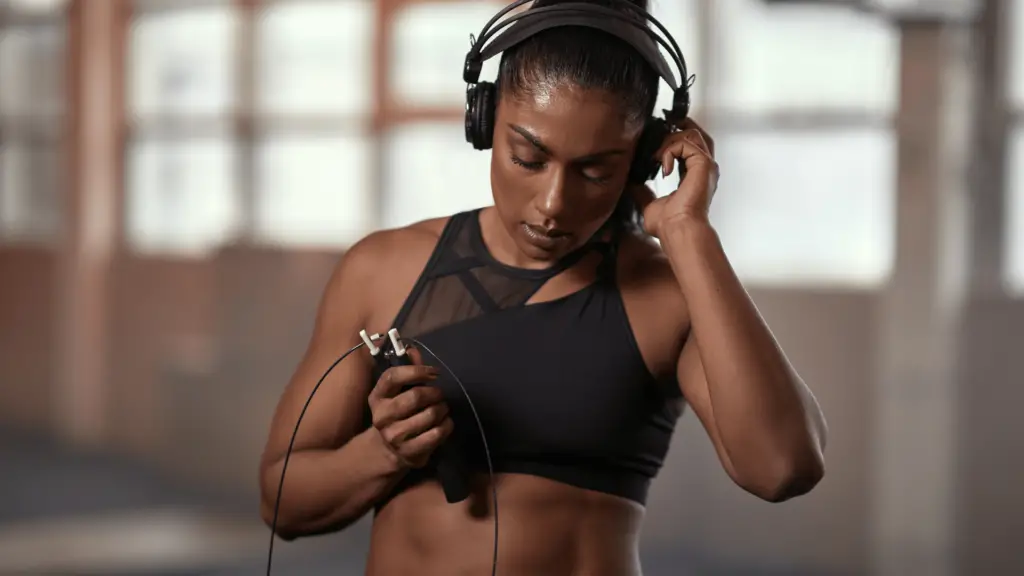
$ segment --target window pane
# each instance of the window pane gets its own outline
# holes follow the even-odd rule
[[[60,112],[63,101],[63,75],[64,27],[55,25],[0,29],[0,114],[7,115],[36,114],[48,114]]]
[[[5,240],[46,240],[54,238],[60,227],[59,178],[63,173],[60,155],[56,149],[50,148],[9,145],[0,145],[0,236]]]
[[[798,108],[850,108],[888,113],[895,110],[897,100],[899,51],[897,30],[877,16],[846,8],[823,5],[783,4],[770,5],[762,0],[716,0],[712,4],[715,14],[714,38],[719,49],[716,53],[712,89],[712,99],[716,107],[754,112]]]
[[[1009,3],[1009,7],[1011,19],[1009,39],[1010,48],[1010,79],[1009,77],[1011,100],[1016,107],[1024,108],[1024,1],[1017,0]]]
[[[402,9],[395,17],[389,79],[396,98],[405,103],[423,106],[445,106],[460,107],[464,105],[466,86],[462,78],[464,59],[470,47],[469,35],[479,36],[479,32],[489,19],[503,7],[502,1],[468,1],[415,4]],[[499,57],[487,61],[479,78],[490,81],[496,77]]]
[[[478,36],[481,29],[502,6],[501,2],[419,3],[403,9],[395,21],[394,44],[391,51],[392,58],[390,82],[399,100],[413,105],[462,107],[464,103],[466,87],[461,75],[465,56],[470,46],[469,35]],[[699,45],[697,33],[696,0],[654,0],[653,13],[673,35],[683,51],[692,75],[699,58],[696,50]],[[480,80],[494,81],[500,57],[495,57],[485,63]],[[663,85],[659,109],[668,107],[672,96]]]
[[[126,213],[126,235],[132,248],[141,252],[155,252],[186,255],[203,255],[228,239],[236,229],[239,218],[235,175],[236,151],[230,141],[218,138],[182,140],[149,140],[132,143],[128,152],[129,172]]]
[[[384,156],[383,209],[385,227],[395,227],[434,217],[442,216],[492,203],[490,184],[490,153],[474,150],[464,139],[463,126],[458,123],[423,123],[398,126],[386,135]]]
[[[1010,140],[1008,190],[1008,205],[1006,225],[1006,262],[1005,266],[1009,287],[1016,294],[1024,293],[1024,126],[1018,125],[1013,132]]]
[[[163,114],[213,114],[228,111],[235,103],[236,95],[235,52],[238,15],[232,4],[194,7],[174,11],[164,10],[138,14],[132,27],[129,70],[130,107],[134,115]]]
[[[279,137],[264,143],[259,151],[259,184],[257,234],[261,240],[277,244],[311,246],[346,246],[356,241],[369,231],[372,224],[370,195],[376,193],[371,188],[369,176],[373,168],[369,138],[360,134],[348,136],[304,137]]]
[[[722,170],[720,185],[713,204],[712,216],[730,258],[739,274],[746,280],[774,284],[816,282],[872,285],[884,280],[891,269],[894,246],[895,141],[888,131],[863,129],[838,132],[777,133],[732,133],[717,136],[716,151]]]
[[[259,102],[262,109],[279,113],[368,113],[372,96],[373,33],[375,3],[357,0],[328,3],[321,1],[283,3],[267,7],[261,13],[258,35]]]

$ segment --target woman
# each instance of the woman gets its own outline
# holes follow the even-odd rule
[[[441,576],[490,573],[492,533],[489,477],[476,473],[471,498],[449,505],[430,468],[430,456],[442,442],[454,442],[478,472],[487,471],[475,422],[448,374],[439,372],[440,358],[465,384],[481,417],[494,464],[500,514],[499,572],[507,576],[639,575],[638,540],[648,485],[660,467],[684,400],[703,424],[727,473],[740,487],[767,501],[778,502],[809,492],[823,476],[824,419],[812,395],[785,358],[731,268],[707,214],[718,176],[712,139],[691,120],[667,138],[657,156],[666,175],[682,163],[686,173],[675,193],[657,200],[649,188],[625,185],[631,158],[645,119],[652,115],[658,88],[658,74],[631,46],[604,32],[572,25],[541,32],[502,54],[491,169],[494,206],[369,235],[346,252],[326,288],[312,341],[276,412],[261,468],[264,519],[272,521],[283,459],[297,418],[318,378],[342,351],[358,343],[360,329],[382,333],[393,327],[422,340],[437,357],[420,349],[422,364],[390,369],[377,378],[368,353],[342,362],[319,390],[303,419],[289,464],[277,528],[284,539],[339,530],[376,508],[367,574]],[[643,229],[629,224],[642,213]]]

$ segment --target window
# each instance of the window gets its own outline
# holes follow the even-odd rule
[[[202,255],[228,238],[238,226],[235,146],[223,135],[168,138],[149,138],[133,143],[129,152],[127,187],[132,193],[126,201],[127,235],[136,251],[147,254]]]
[[[133,138],[129,152],[128,237],[135,249],[196,256],[206,254],[235,237],[244,236],[257,242],[293,246],[344,246],[365,233],[373,222],[369,200],[373,184],[369,122],[372,100],[372,37],[375,3],[364,0],[321,1],[264,0],[251,8],[233,0],[211,0],[189,4],[150,0],[137,3],[139,9],[132,31],[130,59],[130,99]]]
[[[1008,37],[1010,54],[1009,63],[1010,76],[1009,80],[1010,92],[1010,102],[1019,110],[1024,109],[1024,2],[1016,0],[1008,3],[1010,12],[1010,20]]]
[[[177,9],[164,9],[138,13],[132,28],[129,53],[129,105],[133,115],[144,121],[159,115],[180,116],[216,115],[231,112],[235,104],[237,80],[235,46],[239,17],[229,1],[212,5]]]
[[[1009,99],[1016,121],[1010,131],[1011,135],[1009,144],[1007,190],[1006,244],[1005,265],[1007,283],[1011,291],[1017,294],[1024,294],[1024,2],[1018,1],[1010,3],[1011,19],[1009,39],[1010,45],[1009,70]]]
[[[237,144],[229,135],[231,115],[237,107],[237,45],[239,18],[233,2],[223,1],[181,6],[154,6],[152,2],[139,2],[129,39],[127,95],[131,138],[128,144],[125,223],[126,237],[131,248],[141,252],[190,256],[206,254],[228,239],[239,227],[239,190],[236,181]]]
[[[894,236],[894,194],[896,162],[894,143],[887,131],[876,129],[846,129],[833,131],[729,133],[718,138],[716,154],[723,169],[719,189],[714,200],[712,218],[736,269],[748,280],[764,284],[815,282],[870,285],[884,281],[892,264]]]
[[[394,22],[394,44],[392,48],[389,80],[400,103],[412,106],[461,108],[465,101],[465,84],[462,79],[462,66],[470,45],[469,35],[479,36],[480,29],[504,6],[502,2],[455,2],[415,4],[403,9]],[[691,74],[699,72],[697,0],[653,0],[652,13],[673,35],[684,54]],[[487,61],[480,76],[481,80],[492,81],[497,76],[499,56]],[[663,84],[659,100],[659,109],[670,107],[671,93]]]
[[[492,200],[489,175],[490,153],[473,149],[465,140],[462,123],[441,122],[406,124],[394,127],[386,137],[384,149],[384,210],[386,227],[401,226],[427,218],[436,217],[490,204]]]
[[[412,106],[460,108],[464,106],[466,86],[462,78],[463,63],[470,46],[470,34],[477,36],[489,19],[503,7],[503,3],[494,1],[455,2],[415,4],[402,9],[392,24],[394,43],[390,51],[389,80],[396,98],[400,103]],[[497,74],[499,57],[486,61],[480,80],[493,81]]]
[[[1013,131],[1009,144],[1008,167],[1010,172],[1007,180],[1008,196],[1006,227],[1006,259],[1007,281],[1012,292],[1017,293],[1024,293],[1024,126],[1018,124]]]
[[[329,3],[319,1],[272,4],[262,9],[258,20],[257,71],[258,81],[257,98],[261,112],[275,114],[365,114],[369,112],[372,96],[372,31],[374,27],[372,3],[362,0],[345,0]]]
[[[368,138],[360,133],[335,135],[292,135],[269,138],[261,143],[257,157],[259,190],[257,198],[257,220],[255,224],[260,240],[279,244],[310,246],[348,246],[366,234],[373,219],[369,202],[372,186],[370,175],[373,166]]]
[[[5,27],[0,27],[0,240],[7,242],[49,242],[55,238],[60,228],[60,175],[64,173],[60,137],[63,108],[63,58],[65,32],[60,13],[25,15],[12,11],[7,14],[9,20]]]
[[[842,7],[799,5],[769,5],[758,0],[717,0],[713,3],[714,73],[709,87],[711,104],[710,128],[716,140],[722,176],[712,213],[733,264],[743,279],[761,284],[839,284],[869,286],[885,281],[894,259],[895,135],[889,121],[898,104],[898,34],[883,19]]]
[[[259,108],[260,141],[257,145],[254,236],[260,242],[292,246],[344,247],[360,239],[375,223],[371,195],[375,193],[373,171],[375,167],[369,130],[373,91],[372,66],[375,60],[373,53],[374,3],[363,0],[347,0],[329,3],[317,1],[272,3],[260,11],[257,32],[256,98]]]
[[[715,108],[746,113],[761,113],[779,110],[849,110],[888,113],[895,110],[898,98],[899,42],[898,31],[878,17],[848,8],[823,5],[771,5],[761,0],[717,0],[712,3],[715,13],[715,40],[720,51],[712,57],[716,64],[711,90],[711,98]]]

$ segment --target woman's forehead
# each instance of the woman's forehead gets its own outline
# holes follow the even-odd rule
[[[553,148],[563,148],[555,144],[577,142],[572,148],[579,148],[587,144],[600,147],[617,144],[635,137],[638,130],[629,120],[620,98],[599,89],[587,89],[569,85],[551,86],[539,85],[537,89],[503,99],[500,120],[505,124],[524,128]]]

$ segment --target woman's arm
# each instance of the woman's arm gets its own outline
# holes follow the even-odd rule
[[[791,366],[735,274],[712,227],[706,221],[681,219],[663,231],[661,242],[686,302],[690,318],[690,335],[679,358],[677,371],[681,389],[710,434],[725,468],[737,484],[761,498],[775,503],[809,492],[824,475],[823,452],[827,427],[816,400]]]
[[[401,478],[403,469],[391,451],[386,448],[376,430],[363,428],[364,411],[372,384],[372,365],[365,351],[357,351],[336,366],[317,391],[302,420],[288,464],[277,525],[277,534],[286,539],[339,530],[358,520]],[[275,413],[260,466],[261,514],[267,524],[271,524],[285,454],[299,415],[311,391],[326,369],[343,353],[360,342],[358,333],[364,326],[371,301],[368,288],[374,285],[373,270],[379,268],[376,260],[385,247],[379,233],[360,241],[347,252],[335,270],[322,298],[313,335],[306,353],[283,394]]]
[[[824,475],[823,452],[827,428],[817,402],[791,366],[731,267],[708,216],[710,205],[717,188],[719,172],[712,138],[692,120],[686,120],[679,131],[669,135],[658,154],[666,177],[679,161],[686,170],[676,191],[660,199],[647,187],[635,187],[636,198],[643,210],[646,231],[659,239],[683,298],[689,322],[689,334],[677,363],[677,375],[683,392],[708,431],[727,471],[740,486],[768,501],[781,501],[810,491]]]

